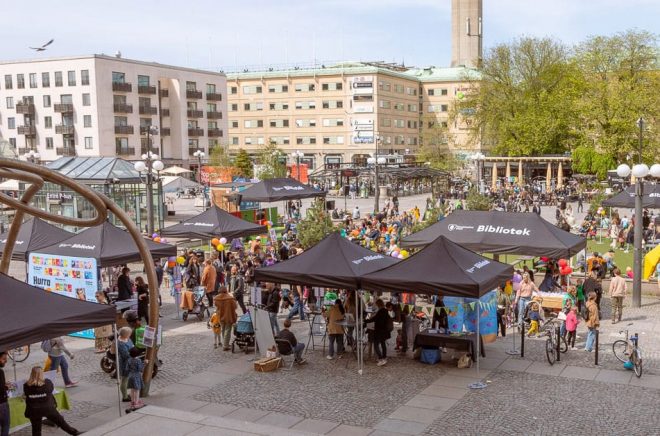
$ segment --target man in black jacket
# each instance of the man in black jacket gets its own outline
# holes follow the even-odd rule
[[[597,278],[597,272],[592,270],[587,278],[584,283],[583,288],[583,292],[586,297],[593,291],[596,295],[596,303],[598,308],[599,316],[601,312],[600,300],[601,302],[602,292],[603,294],[601,282]]]
[[[132,286],[129,274],[131,270],[127,267],[122,268],[122,273],[118,279],[117,283],[118,289],[118,295],[117,300],[119,301],[130,300],[132,297]]]
[[[267,293],[267,297],[265,307],[266,310],[269,314],[270,321],[273,332],[274,335],[278,335],[280,331],[277,319],[277,316],[281,299],[280,294],[281,291],[279,287],[271,283],[267,283],[266,286]]]

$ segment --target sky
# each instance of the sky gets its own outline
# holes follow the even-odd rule
[[[121,52],[123,57],[187,67],[228,71],[267,66],[318,64],[341,60],[402,62],[410,66],[448,66],[451,58],[450,28],[451,24],[451,0],[191,0],[185,2],[169,0],[32,0],[28,2],[4,0],[0,19],[0,60],[11,60]],[[591,35],[608,35],[631,29],[641,29],[660,34],[660,0],[483,0],[484,45],[486,49],[522,36],[552,37],[573,45]],[[45,52],[37,53],[27,47],[40,45],[52,38],[56,40]]]

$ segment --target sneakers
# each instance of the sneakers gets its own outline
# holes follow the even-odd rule
[[[331,360],[333,360],[333,356],[329,355],[328,356],[327,354],[326,359]]]
[[[73,381],[67,384],[65,384],[65,387],[68,388],[72,388],[77,386],[78,384],[78,382],[77,381]]]
[[[300,360],[295,360],[295,363],[299,364],[297,365],[302,365],[307,363],[306,359],[298,359]]]
[[[378,360],[377,365],[378,366],[383,366],[387,364],[387,360],[385,359],[380,359],[382,360]]]
[[[578,348],[574,346],[570,348],[570,349],[574,351],[577,350],[578,350]]]

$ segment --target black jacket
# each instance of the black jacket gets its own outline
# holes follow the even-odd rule
[[[600,283],[596,280],[592,278],[587,278],[584,283],[583,288],[585,299],[587,299],[590,292],[594,292],[597,296],[598,295],[602,294],[602,287]]]
[[[373,316],[364,322],[374,322],[374,336],[375,340],[386,340],[390,338],[390,332],[388,326],[390,322],[390,317],[388,312],[386,308],[380,308]]]
[[[266,311],[277,314],[279,310],[280,301],[281,301],[280,295],[280,291],[277,287],[274,290],[268,293],[268,297],[266,303]]]
[[[26,406],[24,417],[28,418],[37,418],[45,416],[55,411],[56,409],[56,402],[53,393],[54,388],[51,380],[45,378],[45,384],[42,386],[29,386],[26,382],[23,387],[25,396]]]
[[[117,299],[120,301],[126,300],[130,300],[132,295],[132,286],[129,277],[125,275],[121,275],[118,279],[117,283],[118,289],[118,295]]]

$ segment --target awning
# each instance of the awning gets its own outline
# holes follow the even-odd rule
[[[161,235],[169,237],[196,238],[207,239],[224,237],[228,239],[263,234],[267,232],[267,227],[249,222],[234,216],[228,212],[216,206],[214,206],[196,216],[183,221],[181,223],[165,228],[160,231]]]
[[[327,193],[290,178],[275,178],[263,180],[238,193],[242,201],[269,202],[319,197],[324,197]]]

